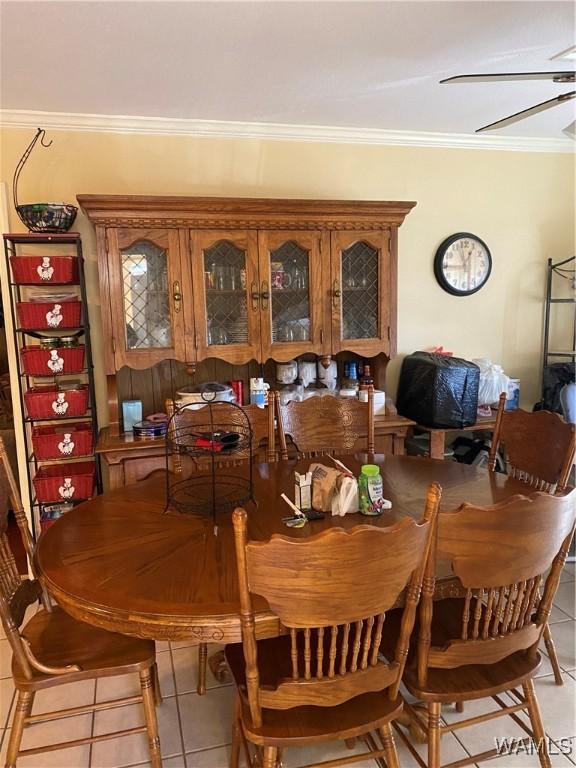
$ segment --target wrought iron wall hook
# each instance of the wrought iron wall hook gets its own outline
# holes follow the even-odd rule
[[[42,146],[47,147],[52,146],[50,145],[54,142],[51,139],[48,143],[44,143],[44,138],[46,133],[45,129],[38,128],[38,134],[39,134]]]
[[[18,206],[17,187],[20,174],[34,147],[39,139],[42,146],[46,148],[50,147],[54,140],[51,140],[47,143],[45,143],[45,138],[46,130],[39,127],[35,135],[18,162],[13,179],[13,194],[14,204],[17,209]]]

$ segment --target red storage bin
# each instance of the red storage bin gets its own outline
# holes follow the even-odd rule
[[[75,283],[78,279],[78,262],[76,256],[27,256],[11,256],[10,260],[14,282],[20,284],[56,284]]]
[[[56,425],[35,426],[32,431],[32,444],[36,458],[40,460],[48,460],[91,455],[93,451],[93,434],[91,421]]]
[[[40,467],[33,480],[37,501],[42,502],[47,502],[77,500],[90,498],[93,494],[95,473],[95,461],[79,462],[63,463]]]
[[[79,327],[81,323],[81,302],[77,300],[63,300],[59,302],[18,302],[16,306],[20,328],[29,330],[41,329],[56,330]]]
[[[76,347],[60,347],[53,349],[44,349],[38,346],[22,347],[20,352],[23,369],[25,373],[37,376],[49,376],[71,374],[80,372],[84,369],[85,348],[82,344]]]
[[[62,390],[55,386],[35,387],[24,393],[24,397],[29,417],[35,419],[55,419],[60,417],[83,416],[88,408],[88,385],[83,385],[80,389]]]

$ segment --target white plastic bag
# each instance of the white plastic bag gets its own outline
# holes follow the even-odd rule
[[[343,473],[340,474],[332,498],[331,506],[332,516],[342,516],[357,513],[359,509],[358,484],[356,478]]]
[[[493,363],[487,359],[474,359],[473,361],[480,369],[480,373],[478,397],[478,406],[497,403],[502,392],[508,392],[509,377],[503,371],[501,366]]]

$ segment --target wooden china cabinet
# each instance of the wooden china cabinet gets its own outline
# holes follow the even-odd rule
[[[78,201],[96,228],[103,328],[111,430],[118,429],[117,373],[125,366],[140,371],[169,359],[185,363],[191,371],[208,359],[224,361],[235,366],[289,360],[305,354],[317,354],[327,365],[331,356],[345,351],[367,358],[389,359],[395,354],[396,330],[397,230],[415,202],[388,202],[78,195]]]

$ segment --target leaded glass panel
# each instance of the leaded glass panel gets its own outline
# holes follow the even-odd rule
[[[204,251],[204,269],[206,292],[207,330],[207,344],[211,345],[242,344],[248,342],[248,321],[246,283],[246,252],[230,241],[222,240]]]
[[[124,309],[126,340],[126,349],[163,348],[171,348],[172,342],[168,289],[168,271],[167,254],[165,250],[149,241],[139,241],[121,251]]]
[[[310,341],[309,263],[309,252],[292,240],[284,243],[270,253],[271,269],[271,301],[272,323],[272,341],[276,343]]]
[[[354,244],[342,252],[342,335],[344,339],[360,339],[377,338],[379,323],[378,289],[379,285],[379,255],[378,250],[367,243],[362,241]]]

